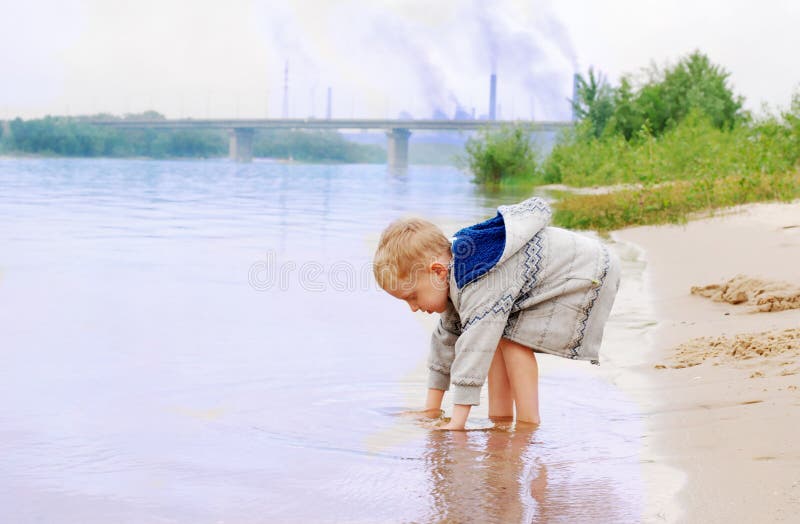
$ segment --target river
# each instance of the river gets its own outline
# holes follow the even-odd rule
[[[442,224],[463,225],[492,215],[497,200],[481,196],[465,174],[453,168],[413,166],[403,175],[389,173],[385,166],[280,164],[268,162],[107,160],[0,158],[0,472],[0,522],[194,522],[637,522],[645,500],[640,468],[642,421],[633,402],[587,363],[542,363],[541,394],[543,424],[533,432],[501,427],[458,433],[440,433],[401,412],[421,407],[424,397],[424,368],[430,322],[411,313],[407,306],[376,289],[368,265],[380,230],[394,218],[416,213]],[[609,327],[612,339],[631,335],[630,317],[616,312]],[[476,427],[491,427],[480,408],[473,419]]]

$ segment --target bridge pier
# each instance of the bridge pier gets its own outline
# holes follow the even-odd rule
[[[235,128],[230,131],[229,150],[229,156],[231,160],[244,163],[251,162],[253,155],[253,146],[254,128]]]
[[[408,159],[409,137],[411,133],[408,129],[402,128],[393,128],[387,132],[387,159],[390,170],[406,169],[408,166]]]

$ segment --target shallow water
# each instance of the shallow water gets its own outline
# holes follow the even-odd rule
[[[476,193],[467,176],[449,168],[412,167],[405,176],[392,175],[382,166],[323,166],[110,160],[0,160],[0,517],[1,522],[636,522],[644,500],[640,467],[642,420],[635,405],[598,373],[579,363],[542,363],[542,426],[535,430],[498,427],[461,433],[440,433],[401,412],[421,406],[425,388],[420,366],[427,353],[427,331],[405,305],[376,291],[369,272],[370,251],[382,227],[393,218],[415,213],[452,225],[484,219],[494,205]],[[636,326],[617,311],[608,330],[636,339]],[[483,408],[476,410],[475,427],[491,428]]]

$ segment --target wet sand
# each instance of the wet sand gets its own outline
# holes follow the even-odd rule
[[[702,522],[792,522],[800,512],[800,329],[800,310],[794,306],[800,284],[800,202],[789,204],[759,204],[736,208],[718,216],[692,221],[686,225],[632,228],[614,233],[615,240],[637,244],[644,250],[647,265],[646,282],[653,304],[657,325],[650,335],[649,348],[643,361],[630,369],[642,378],[637,386],[627,388],[638,400],[646,416],[646,436],[656,461],[684,472],[685,482],[670,505],[662,498],[672,488],[653,481],[648,488],[651,496],[649,514],[659,521]]]

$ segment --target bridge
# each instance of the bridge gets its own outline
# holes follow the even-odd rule
[[[253,140],[255,129],[319,129],[342,130],[385,130],[387,137],[387,158],[390,169],[402,169],[408,166],[409,139],[412,130],[471,131],[489,128],[496,128],[506,125],[528,125],[538,131],[552,131],[572,126],[572,122],[551,121],[541,122],[524,120],[510,121],[484,120],[450,120],[382,119],[209,119],[99,120],[95,119],[86,121],[95,125],[118,128],[179,129],[230,129],[229,154],[231,159],[238,162],[248,162],[252,160]]]

